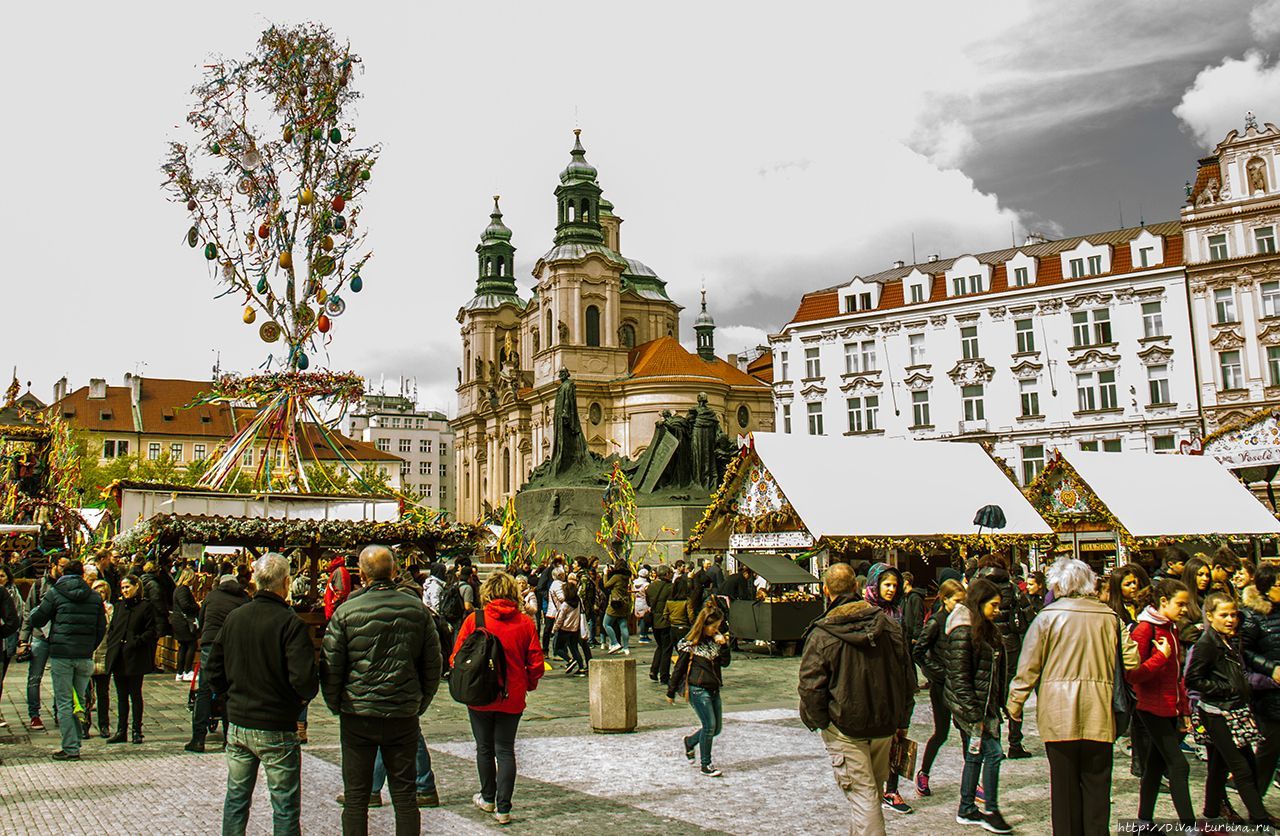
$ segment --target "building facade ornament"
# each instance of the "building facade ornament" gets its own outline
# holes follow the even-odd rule
[[[989,383],[994,376],[995,369],[980,358],[961,360],[947,373],[955,385],[971,385],[979,383]]]

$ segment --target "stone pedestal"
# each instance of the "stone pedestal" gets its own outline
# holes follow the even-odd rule
[[[638,723],[637,708],[636,659],[627,657],[619,659],[592,659],[589,665],[589,713],[592,729],[597,733],[626,733],[635,731]]]
[[[604,486],[584,487],[525,488],[515,496],[516,513],[524,526],[526,541],[536,541],[539,552],[553,550],[567,556],[571,560],[579,556],[592,556],[606,559],[606,553],[595,540],[600,524]]]
[[[684,546],[693,529],[705,510],[705,504],[672,504],[640,505],[637,509],[637,520],[641,533],[635,540],[633,558],[646,562],[659,562],[672,563],[685,558]],[[644,553],[651,541],[656,554],[646,557]]]

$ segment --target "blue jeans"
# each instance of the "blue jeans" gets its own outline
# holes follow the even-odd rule
[[[416,760],[416,793],[421,794],[428,794],[436,791],[435,780],[430,757],[423,735],[419,730]],[[380,748],[375,759],[371,794],[379,794],[385,784],[387,775]]]
[[[720,692],[706,689],[696,686],[688,686],[688,701],[702,725],[701,729],[685,739],[685,749],[692,749],[695,745],[699,746],[702,766],[711,766],[712,740],[722,731],[722,705]]]
[[[627,616],[613,616],[605,614],[604,619],[604,629],[613,646],[620,646],[624,649],[629,649],[629,620]]]
[[[980,777],[983,788],[986,812],[999,811],[998,796],[999,768],[1004,756],[1000,744],[1000,724],[988,721],[981,738],[979,751],[975,754],[970,752],[971,735],[962,728],[960,731],[964,755],[964,765],[961,779],[959,815],[972,815],[980,812],[975,802],[976,790]]]
[[[246,830],[252,798],[260,762],[265,772],[273,810],[273,836],[296,836],[300,833],[301,783],[301,753],[296,731],[255,730],[229,724],[227,728],[227,746],[225,755],[228,768],[227,789],[224,803],[222,831],[223,836],[243,836]]]
[[[46,638],[33,636],[31,642],[31,658],[29,664],[27,680],[27,698],[29,718],[33,719],[41,716],[41,685],[46,666],[49,659],[49,646]]]
[[[60,721],[62,750],[69,754],[78,754],[81,747],[82,725],[74,716],[73,693],[77,695],[82,711],[87,702],[89,681],[94,669],[93,658],[51,658],[49,663],[55,703]]]

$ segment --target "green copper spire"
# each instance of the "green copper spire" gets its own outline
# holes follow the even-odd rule
[[[707,310],[706,293],[704,286],[701,292],[701,310],[695,321],[694,328],[696,335],[697,354],[705,361],[712,362],[716,359],[714,345],[714,336],[715,324],[713,319]]]
[[[515,248],[510,242],[513,232],[503,223],[498,196],[494,195],[494,206],[489,225],[485,229],[476,250],[478,257],[478,279],[476,287],[476,297],[509,297],[519,303],[514,277],[514,256]]]
[[[601,244],[605,239],[599,223],[600,205],[602,191],[596,180],[597,170],[585,160],[585,151],[580,140],[580,129],[575,129],[575,144],[571,154],[571,160],[560,175],[561,184],[555,190],[558,207],[558,219],[555,238],[556,245],[570,243]]]

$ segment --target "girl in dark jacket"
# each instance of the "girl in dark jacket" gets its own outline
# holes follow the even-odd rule
[[[924,672],[929,684],[929,691],[934,727],[933,733],[926,744],[920,769],[915,778],[917,793],[924,798],[930,795],[929,774],[941,746],[947,740],[952,717],[944,695],[946,668],[942,641],[947,617],[963,600],[965,592],[963,585],[958,580],[948,579],[939,586],[934,611],[926,621],[919,636],[912,646],[912,655],[918,667]]]
[[[189,569],[184,569],[179,577],[174,594],[174,604],[170,619],[174,638],[179,644],[175,680],[184,681],[191,681],[198,628],[197,621],[199,610],[192,588],[196,579],[195,573]]]
[[[679,656],[669,682],[667,696],[668,702],[674,704],[675,695],[683,689],[687,700],[701,723],[701,729],[684,738],[685,757],[692,763],[696,750],[700,750],[702,776],[719,778],[723,773],[712,765],[711,757],[713,740],[722,730],[722,704],[721,699],[722,669],[729,666],[731,660],[728,636],[720,630],[725,620],[721,610],[710,602],[700,612],[687,636],[677,644]]]
[[[1005,648],[995,621],[1001,608],[1001,590],[993,583],[983,578],[975,578],[968,587],[963,604],[952,611],[946,621],[946,677],[944,692],[960,732],[965,752],[957,824],[979,824],[992,833],[1012,833],[999,810],[998,799],[999,770],[1003,755],[1000,739],[1001,710],[1007,700],[1007,685]],[[984,792],[985,813],[979,811],[975,799],[980,776]]]
[[[132,742],[137,745],[143,743],[142,726],[143,707],[142,686],[144,675],[154,670],[155,644],[158,635],[156,615],[151,604],[143,595],[142,581],[135,575],[129,575],[121,581],[121,597],[115,606],[107,638],[106,669],[115,680],[118,718],[116,734],[108,739],[107,743],[124,743],[129,726],[131,702],[133,715]]]
[[[1211,569],[1209,563],[1198,556],[1187,559],[1183,568],[1182,581],[1190,594],[1190,602],[1185,619],[1180,624],[1179,637],[1184,647],[1191,647],[1196,643],[1204,629],[1202,617],[1202,609],[1205,598],[1208,594],[1212,580]]]
[[[1033,571],[1027,577],[1028,618],[1029,623],[1045,606],[1046,581],[1044,573],[1040,571]]]
[[[1136,563],[1129,563],[1115,569],[1111,574],[1107,594],[1107,603],[1117,614],[1127,629],[1132,630],[1137,621],[1138,616],[1146,606],[1149,594],[1150,580],[1145,570]]]
[[[1217,817],[1226,797],[1225,784],[1229,772],[1253,824],[1269,823],[1270,819],[1255,782],[1256,765],[1252,747],[1261,740],[1250,710],[1251,691],[1246,676],[1243,660],[1236,645],[1239,616],[1237,604],[1228,593],[1214,592],[1205,599],[1203,609],[1206,627],[1191,653],[1186,670],[1186,688],[1199,694],[1197,718],[1204,731],[1209,757],[1203,813],[1206,818]]]
[[[1153,603],[1140,613],[1132,637],[1138,648],[1141,665],[1125,674],[1135,691],[1137,718],[1146,731],[1147,746],[1143,766],[1137,817],[1140,822],[1152,822],[1162,778],[1168,774],[1170,793],[1178,816],[1184,826],[1190,826],[1195,820],[1188,787],[1189,768],[1180,747],[1181,738],[1189,729],[1189,703],[1181,669],[1177,622],[1183,618],[1189,602],[1189,594],[1182,582],[1164,579],[1155,581],[1152,590]]]
[[[878,562],[871,566],[867,573],[867,579],[863,595],[866,601],[879,609],[889,618],[901,626],[903,622],[903,609],[901,605],[901,598],[903,594],[903,577],[899,570],[886,564]],[[899,774],[891,769],[885,787],[882,803],[884,808],[905,814],[912,812],[912,808],[903,799],[898,790]]]

